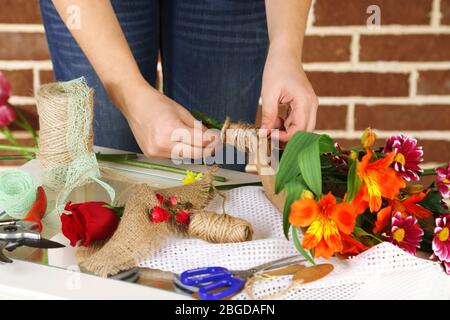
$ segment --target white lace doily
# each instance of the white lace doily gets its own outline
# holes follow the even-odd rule
[[[331,263],[336,267],[333,273],[318,281],[293,288],[282,298],[287,299],[450,299],[450,277],[445,274],[437,263],[415,257],[388,243],[383,243],[350,260],[331,259],[330,261],[317,261]],[[282,217],[265,196],[260,187],[246,187],[226,191],[225,209],[227,213],[248,220],[254,228],[253,241],[241,243],[223,244],[212,244],[201,240],[174,238],[147,261],[141,261],[141,267],[164,270],[179,273],[192,268],[210,266],[222,266],[234,270],[247,269],[266,262],[293,255],[297,253],[291,242],[286,240],[282,231]],[[289,286],[291,277],[287,276],[257,283],[254,287],[254,293],[257,298],[274,293]],[[221,213],[222,198],[217,196],[207,209]],[[241,293],[234,299],[249,299],[245,293]]]

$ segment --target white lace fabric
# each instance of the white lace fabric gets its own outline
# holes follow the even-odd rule
[[[388,243],[383,243],[349,260],[332,259],[328,261],[318,259],[317,263],[332,263],[335,268],[331,274],[320,280],[293,288],[281,298],[301,300],[322,299],[450,299],[450,277],[445,274],[438,263],[415,257]],[[244,270],[274,260],[293,255],[297,253],[291,242],[285,239],[282,229],[282,217],[265,196],[260,187],[245,187],[226,191],[225,209],[227,213],[248,220],[254,228],[254,236],[252,241],[242,243],[220,244],[212,244],[198,239],[174,238],[149,259],[141,262],[141,267],[164,270],[179,273],[189,269],[208,266],[221,266],[234,270]],[[291,283],[291,276],[286,276],[258,282],[253,287],[255,298],[262,298],[289,287]],[[221,213],[222,198],[217,196],[207,209]],[[247,293],[243,292],[233,299],[248,299]]]

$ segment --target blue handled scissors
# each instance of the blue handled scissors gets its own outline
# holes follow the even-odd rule
[[[175,277],[175,285],[181,290],[190,294],[197,292],[200,299],[205,300],[218,300],[227,298],[239,292],[243,287],[248,279],[258,272],[273,270],[297,263],[306,261],[303,257],[296,255],[272,261],[246,270],[231,271],[223,267],[207,267],[187,270]]]

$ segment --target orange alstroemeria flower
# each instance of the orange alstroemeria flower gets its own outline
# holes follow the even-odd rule
[[[431,216],[432,212],[417,204],[422,201],[427,195],[429,191],[425,192],[420,192],[419,194],[415,194],[410,196],[405,199],[401,200],[394,199],[390,203],[394,210],[414,216],[418,219],[422,219]]]
[[[369,203],[370,212],[377,212],[381,207],[383,197],[392,200],[399,194],[400,190],[405,187],[405,183],[402,177],[399,176],[394,169],[390,167],[395,157],[395,152],[388,153],[385,158],[382,158],[373,162],[369,162],[373,154],[371,150],[367,148],[366,154],[358,164],[358,175],[363,181],[362,187],[360,192],[363,200]]]
[[[424,199],[429,192],[421,192],[418,194],[412,195],[403,200],[394,199],[390,201],[390,206],[384,208],[380,210],[377,214],[377,218],[373,232],[376,234],[380,233],[389,223],[392,217],[393,213],[400,212],[404,215],[412,215],[418,219],[422,219],[431,216],[432,212],[417,204]]]
[[[368,247],[362,243],[355,239],[350,235],[345,234],[341,233],[341,237],[343,244],[343,248],[341,252],[340,253],[342,257],[346,258],[357,255],[367,250],[370,247]]]
[[[346,203],[341,203],[337,204],[334,196],[330,192],[318,202],[311,199],[301,199],[294,202],[291,207],[291,211],[289,217],[289,222],[293,225],[299,227],[308,227],[304,237],[302,245],[306,249],[314,249],[314,256],[319,257],[330,258],[334,253],[342,251],[344,247],[341,234],[349,235],[354,230],[356,215],[352,206]]]

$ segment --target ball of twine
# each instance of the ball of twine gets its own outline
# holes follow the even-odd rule
[[[16,219],[23,219],[25,216],[32,206],[36,199],[36,187],[31,176],[25,172],[18,170],[7,170],[0,173],[0,208],[4,209],[10,216]]]
[[[201,239],[213,243],[237,243],[251,240],[253,235],[253,230],[251,224],[245,220],[231,216],[227,214],[220,214],[212,212],[205,212],[201,211],[193,214],[191,218],[187,232],[189,236]]]

